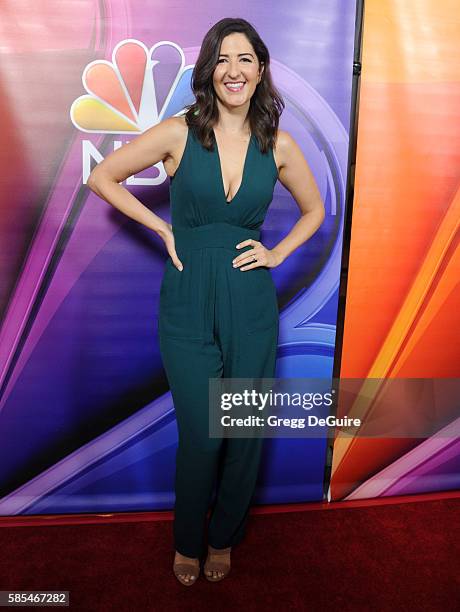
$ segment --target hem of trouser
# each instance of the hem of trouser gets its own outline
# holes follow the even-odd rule
[[[175,550],[182,555],[192,558],[201,558],[205,553],[203,546],[198,553],[196,550],[186,549],[182,548],[181,546],[175,545]],[[233,539],[230,543],[225,546],[219,545],[214,545],[209,539],[206,543],[216,549],[222,549],[226,548],[231,547],[233,548],[244,540],[246,534],[244,533]]]
[[[230,541],[230,543],[224,546],[220,545],[214,545],[211,540],[208,539],[208,545],[209,545],[216,549],[221,549],[228,548],[229,546],[233,548],[234,547],[240,543],[245,537],[246,534],[245,531],[243,533],[237,536]]]
[[[176,545],[175,550],[180,554],[187,557],[200,559],[203,555],[203,549],[198,553],[195,551],[186,550],[181,548]]]

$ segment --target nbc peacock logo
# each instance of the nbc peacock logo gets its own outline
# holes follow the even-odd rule
[[[149,49],[141,42],[135,39],[125,39],[117,44],[113,50],[111,62],[104,60],[95,60],[86,66],[82,75],[83,86],[87,93],[77,98],[72,104],[70,110],[70,118],[76,128],[86,133],[139,134],[166,118],[180,113],[186,105],[193,102],[191,86],[192,65],[186,66],[183,50],[172,41],[160,41]]]

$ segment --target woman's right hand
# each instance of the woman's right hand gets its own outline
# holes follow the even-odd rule
[[[171,224],[165,223],[165,227],[160,231],[158,233],[165,243],[166,248],[171,258],[173,263],[178,270],[182,271],[183,267],[182,263],[178,257],[175,248],[175,241],[173,233]]]

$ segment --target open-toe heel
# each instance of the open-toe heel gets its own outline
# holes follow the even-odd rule
[[[196,583],[199,576],[200,570],[200,563],[195,561],[174,561],[173,566],[173,570],[176,577],[180,582],[186,586],[190,586]],[[190,579],[187,581],[181,576],[185,574],[190,574]]]
[[[225,562],[221,560],[211,560],[210,557],[220,557],[227,556],[231,550],[231,546],[223,549],[216,549],[210,546],[209,545],[208,557],[205,563],[204,568],[204,574],[207,580],[214,582],[220,581],[226,577],[230,571],[231,566],[230,561]],[[212,574],[208,576],[208,572],[222,572],[221,576],[214,577]]]

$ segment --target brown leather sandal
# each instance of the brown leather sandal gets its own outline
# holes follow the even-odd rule
[[[204,565],[204,574],[207,580],[214,582],[219,581],[223,579],[229,574],[231,566],[229,563],[225,563],[222,561],[214,561],[208,560],[210,555],[208,551],[208,558]],[[223,549],[216,549],[208,545],[210,552],[211,556],[222,556],[227,555],[227,553],[231,551],[231,546]],[[212,572],[217,571],[224,573],[222,576],[213,577],[212,575],[207,575],[208,571]]]
[[[187,562],[183,561],[178,562],[174,561],[173,566],[173,570],[176,577],[180,582],[186,586],[190,586],[196,583],[200,573],[200,564],[198,559],[198,563],[194,561]],[[181,575],[189,573],[190,577],[189,581],[186,581]]]

